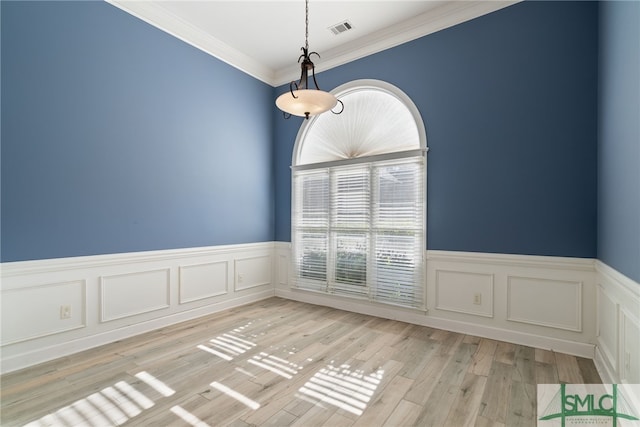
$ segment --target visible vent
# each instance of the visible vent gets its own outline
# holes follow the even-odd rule
[[[345,32],[353,29],[353,28],[352,24],[348,21],[346,20],[341,22],[330,27],[329,26],[329,30],[335,35],[338,35]]]

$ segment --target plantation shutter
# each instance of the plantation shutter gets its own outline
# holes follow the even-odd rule
[[[294,269],[298,272],[296,286],[300,288],[349,296],[420,309],[424,300],[424,268],[423,264],[424,226],[423,184],[424,180],[424,158],[420,156],[412,158],[298,171],[294,175],[294,189],[297,202],[294,209]]]
[[[330,173],[332,178],[331,205],[330,263],[333,267],[329,290],[334,293],[358,296],[368,296],[367,279],[367,257],[370,245],[369,238],[370,206],[370,177],[369,164],[332,169]]]
[[[314,170],[296,175],[294,183],[295,199],[292,215],[292,223],[294,231],[294,258],[297,262],[294,267],[297,273],[298,285],[303,288],[322,291],[326,290],[327,280],[327,268],[329,217],[329,175],[328,170]]]
[[[424,172],[424,160],[420,157],[397,162],[378,165],[373,169],[373,180],[374,194],[372,230],[373,250],[375,254],[372,272],[372,300],[417,308],[422,306],[424,298],[424,264],[423,260],[424,242],[424,205],[423,200]]]
[[[292,240],[293,286],[301,289],[420,309],[425,307],[424,251],[425,247],[425,229],[426,137],[419,113],[409,98],[397,88],[380,81],[361,81],[348,85],[338,95],[346,107],[341,115],[323,114],[304,122],[298,135],[292,170]]]

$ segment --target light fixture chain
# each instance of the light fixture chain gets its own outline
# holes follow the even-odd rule
[[[302,49],[304,53],[298,57],[298,62],[301,67],[300,81],[292,81],[289,85],[289,93],[280,95],[276,100],[276,104],[283,112],[285,119],[289,118],[293,115],[304,117],[308,119],[313,115],[320,114],[330,110],[335,114],[340,114],[344,109],[344,104],[333,95],[320,89],[316,80],[315,71],[315,67],[310,58],[312,55],[321,56],[316,52],[309,52],[309,0],[305,0],[305,45]],[[316,89],[310,88],[308,83],[310,73]],[[342,108],[338,113],[331,109],[339,102]]]
[[[309,9],[308,5],[309,1],[305,0],[305,48],[308,52],[309,46],[308,42],[309,30],[309,24],[308,9]]]

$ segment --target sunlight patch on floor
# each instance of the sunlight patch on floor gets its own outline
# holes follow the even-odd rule
[[[173,395],[176,392],[164,383],[145,371],[142,371],[135,375],[135,377],[141,380],[161,394],[166,397]]]
[[[247,362],[272,372],[287,379],[291,379],[293,375],[297,374],[302,367],[296,364],[275,356],[262,352],[258,355],[255,355],[250,359]]]
[[[250,324],[236,328],[231,331],[222,334],[212,339],[205,345],[201,344],[196,346],[197,348],[221,358],[226,361],[230,361],[257,346],[258,345],[245,339],[245,336],[240,332],[251,324]]]
[[[251,409],[256,410],[260,407],[259,403],[252,400],[240,393],[220,383],[216,382],[211,382],[210,386],[225,394],[243,404]]]
[[[170,408],[171,412],[178,416],[184,421],[190,425],[196,427],[210,427],[210,426],[188,411],[184,409],[181,406],[177,405]]]
[[[30,427],[70,426],[79,427],[108,427],[120,425],[137,416],[145,410],[154,406],[154,401],[125,381],[120,381],[115,384],[90,395],[26,425]],[[169,396],[175,392],[165,384],[143,370],[135,376],[165,396]]]
[[[375,372],[365,375],[362,370],[351,370],[349,365],[342,365],[338,367],[329,365],[314,374],[298,391],[302,394],[345,410],[359,416],[366,408],[384,375],[384,370],[379,369]]]
[[[227,355],[207,346],[203,345],[197,345],[197,348],[204,351],[219,357],[227,361],[229,361],[233,360],[233,357]]]

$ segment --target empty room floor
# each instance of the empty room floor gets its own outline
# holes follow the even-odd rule
[[[100,426],[118,425],[145,426],[361,426],[464,426],[534,426],[536,422],[536,383],[601,383],[592,360],[559,353],[282,299],[275,297],[147,333],[1,376],[1,426]]]

